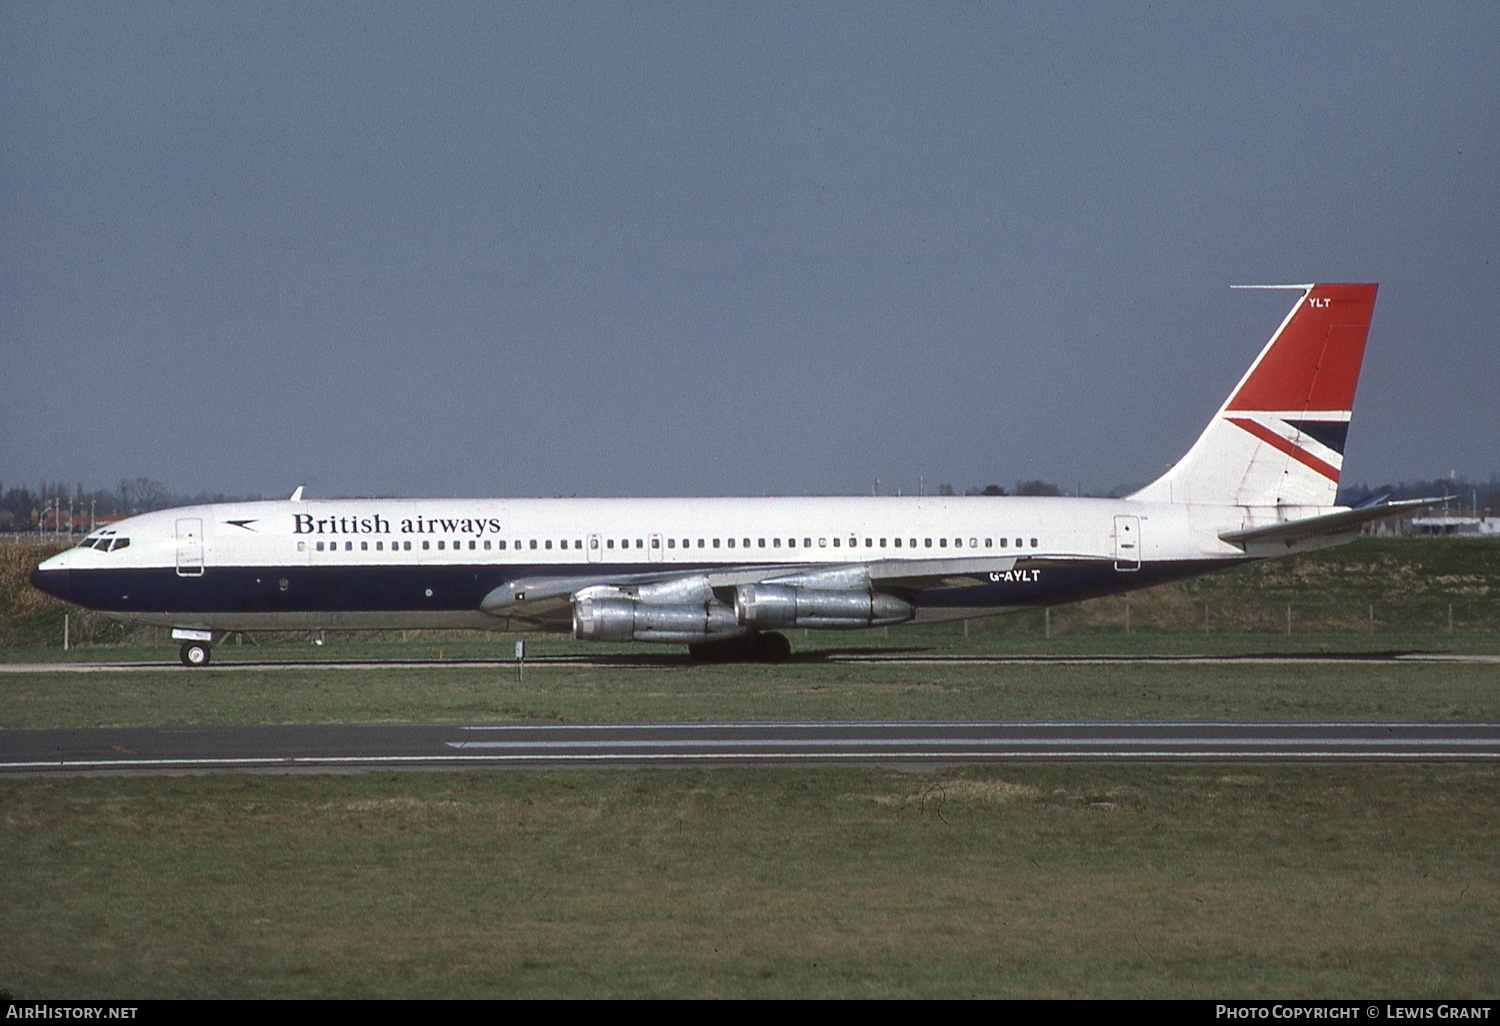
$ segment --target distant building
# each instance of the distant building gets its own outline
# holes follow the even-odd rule
[[[1483,536],[1500,537],[1500,517],[1458,516],[1413,517],[1409,522],[1413,533],[1418,535],[1439,536]]]

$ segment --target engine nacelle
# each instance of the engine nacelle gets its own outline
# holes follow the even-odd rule
[[[574,603],[573,618],[574,636],[580,640],[601,641],[691,642],[736,638],[749,632],[736,621],[733,611],[722,603],[665,604],[641,601],[632,597],[616,595],[612,596],[580,596]]]
[[[815,589],[782,584],[756,583],[736,586],[734,615],[738,623],[748,628],[767,629],[786,627],[852,629],[901,623],[913,619],[914,609],[910,604],[892,595],[861,589]]]

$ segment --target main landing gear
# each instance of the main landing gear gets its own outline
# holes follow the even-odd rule
[[[791,645],[787,638],[779,632],[768,632],[751,634],[729,640],[689,644],[688,651],[693,660],[702,663],[720,663],[743,662],[774,663],[784,662],[791,655]]]

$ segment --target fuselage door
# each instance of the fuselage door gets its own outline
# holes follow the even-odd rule
[[[650,534],[648,541],[648,558],[650,562],[661,562],[664,558],[664,544],[662,535],[658,534]]]
[[[203,574],[204,568],[203,537],[202,520],[198,518],[181,518],[176,521],[176,571],[179,576],[199,576]]]
[[[1140,517],[1133,515],[1116,515],[1114,519],[1114,545],[1115,567],[1116,571],[1137,571],[1140,567]]]
[[[586,544],[587,546],[587,561],[593,563],[597,563],[602,561],[602,542],[600,536],[596,534],[591,534],[587,536]]]

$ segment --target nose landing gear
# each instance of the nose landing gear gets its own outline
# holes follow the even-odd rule
[[[211,654],[212,631],[193,628],[173,628],[172,638],[183,642],[179,651],[179,657],[184,666],[191,667],[205,666],[210,662]]]
[[[184,642],[180,648],[180,660],[186,667],[195,667],[207,665],[210,661],[211,653],[211,646],[206,642]]]

